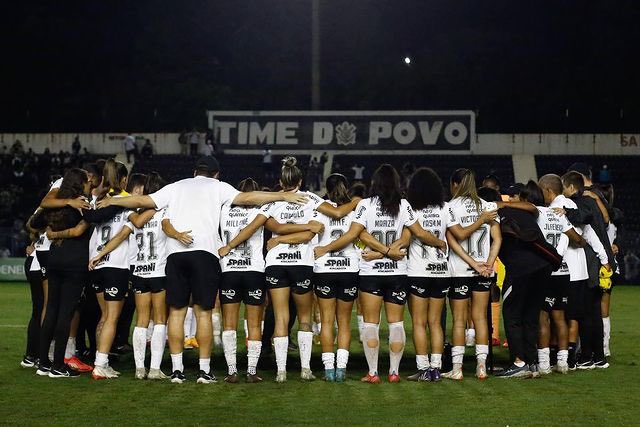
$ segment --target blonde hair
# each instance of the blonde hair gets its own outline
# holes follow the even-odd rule
[[[474,203],[479,215],[482,211],[482,202],[477,193],[475,175],[472,170],[462,168],[456,170],[451,177],[451,184],[456,184],[457,188],[452,196],[453,199],[458,198],[470,198]]]
[[[284,190],[291,189],[297,187],[302,180],[303,176],[302,171],[296,166],[297,162],[296,158],[292,156],[287,156],[282,160],[282,164],[280,182]]]

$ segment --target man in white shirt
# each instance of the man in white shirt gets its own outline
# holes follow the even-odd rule
[[[190,298],[192,298],[197,325],[197,337],[200,355],[200,369],[197,382],[206,384],[218,381],[210,372],[210,359],[212,339],[212,327],[211,314],[220,281],[220,268],[217,254],[222,244],[219,232],[221,206],[227,202],[237,205],[259,206],[268,203],[282,200],[301,204],[306,203],[307,197],[298,193],[239,192],[230,185],[218,180],[219,164],[214,157],[202,157],[195,164],[194,177],[175,182],[150,195],[113,198],[104,199],[98,203],[100,207],[115,205],[132,208],[141,207],[159,209],[166,208],[166,223],[163,229],[169,238],[166,243],[167,263],[166,269],[167,283],[167,303],[169,307],[168,332],[173,371],[171,381],[175,383],[185,382],[182,359],[183,339],[183,325]]]
[[[125,151],[127,158],[127,163],[131,163],[131,156],[133,156],[135,161],[135,158],[137,150],[135,141],[135,137],[130,133],[128,133],[124,140],[124,145]]]

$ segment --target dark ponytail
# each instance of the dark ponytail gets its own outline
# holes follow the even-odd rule
[[[326,181],[327,197],[332,201],[339,205],[345,204],[351,201],[351,197],[349,196],[348,183],[347,179],[343,174],[334,173],[329,176]]]
[[[401,197],[399,176],[395,168],[389,164],[383,164],[377,168],[372,177],[370,193],[370,197],[378,197],[382,207],[382,212],[388,215],[395,217],[399,214]]]

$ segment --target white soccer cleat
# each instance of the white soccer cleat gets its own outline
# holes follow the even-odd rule
[[[278,371],[276,375],[275,382],[279,383],[283,383],[287,381],[287,375],[286,371]]]
[[[565,363],[559,362],[558,362],[555,367],[555,372],[562,374],[567,374],[569,370],[569,368],[568,363],[564,362]]]
[[[441,374],[441,377],[446,378],[452,380],[463,380],[463,375],[462,368],[459,366],[454,366],[454,367],[451,371],[447,372]]]
[[[135,379],[142,380],[146,379],[147,377],[147,373],[145,368],[136,368],[135,375]]]
[[[546,364],[545,365],[539,364],[538,365],[538,369],[540,374],[543,375],[548,375],[552,373],[552,369],[551,369],[550,365]],[[568,365],[567,368],[568,370]]]
[[[168,376],[163,373],[160,369],[150,369],[148,375],[147,374],[147,379],[152,380],[165,380],[169,378]]]
[[[312,381],[316,379],[311,370],[312,369],[304,368],[301,370],[301,374],[300,376],[302,380],[307,381]]]
[[[118,378],[118,375],[114,373],[115,371],[111,368],[108,365],[107,367],[95,366],[92,372],[92,378],[96,380],[105,379],[109,379]]]
[[[486,380],[488,376],[487,375],[486,363],[484,362],[479,362],[477,363],[476,372],[476,377],[480,380]]]

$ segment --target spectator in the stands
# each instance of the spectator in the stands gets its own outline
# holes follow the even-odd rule
[[[198,148],[200,140],[200,135],[195,127],[189,135],[189,139],[190,153],[191,156],[197,156],[198,154]]]
[[[262,153],[262,163],[263,173],[265,180],[269,180],[273,179],[273,162],[272,153],[271,149],[265,146]]]
[[[144,159],[148,159],[152,158],[153,154],[153,146],[151,143],[150,139],[147,138],[144,145],[143,146],[141,152],[141,154]]]
[[[178,138],[178,142],[180,146],[180,154],[183,155],[187,155],[188,153],[188,148],[187,146],[188,142],[188,138],[186,130],[183,129],[181,133],[179,134]]]
[[[205,156],[213,156],[214,154],[214,149],[213,145],[209,142],[206,142],[202,150],[202,155]]]
[[[354,176],[353,177],[353,182],[362,182],[364,179],[364,171],[365,167],[356,163],[350,168],[353,172]]]
[[[76,135],[73,141],[72,146],[72,152],[74,156],[78,156],[80,152],[81,148],[81,144],[78,135]]]
[[[10,154],[13,155],[20,155],[24,153],[24,148],[20,140],[16,140],[12,146],[11,145]]]
[[[134,161],[135,160],[137,152],[136,141],[135,137],[130,133],[128,133],[124,140],[124,147],[127,159],[127,163],[131,163],[132,161],[132,156]]]
[[[611,174],[607,164],[603,164],[603,165],[599,173],[598,179],[600,184],[606,185],[611,183]]]
[[[310,191],[316,191],[320,189],[321,185],[319,164],[317,158],[311,156],[307,170],[307,174],[306,181],[309,188],[307,189]]]
[[[324,182],[325,166],[328,161],[329,157],[327,152],[324,152],[321,156],[319,160],[319,166],[318,164],[319,172],[319,179]]]

